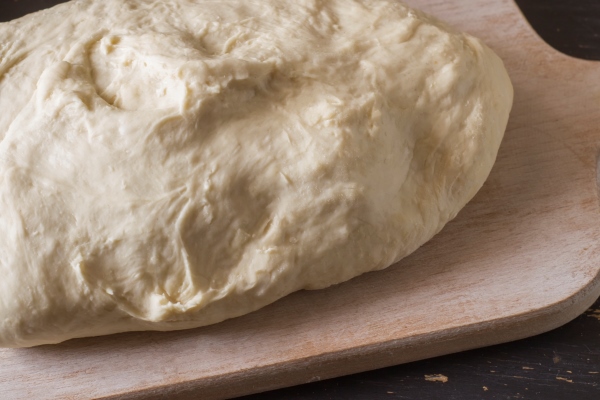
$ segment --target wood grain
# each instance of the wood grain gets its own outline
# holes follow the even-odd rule
[[[391,365],[525,337],[557,327],[581,313],[600,295],[600,235],[596,172],[600,118],[600,87],[596,84],[600,71],[598,64],[569,58],[553,50],[535,35],[511,0],[480,0],[469,2],[434,0],[416,0],[408,2],[482,38],[504,59],[515,87],[515,104],[498,160],[487,183],[473,201],[437,236],[411,256],[385,271],[368,274],[327,290],[296,293],[260,311],[210,327],[171,333],[134,333],[75,340],[59,345],[20,350],[0,350],[0,392],[10,399],[41,398],[173,398],[226,398]]]
[[[243,400],[385,400],[412,399],[475,400],[561,399],[598,400],[600,395],[600,300],[595,306],[564,326],[543,334],[512,342],[452,354],[301,385],[294,386],[237,398]],[[426,380],[426,376],[447,376],[448,382]]]

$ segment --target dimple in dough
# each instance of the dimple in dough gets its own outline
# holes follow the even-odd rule
[[[0,311],[0,346],[17,347],[59,342],[72,338],[135,330],[172,330],[202,326],[251,312],[297,290],[324,288],[369,271],[385,268],[414,251],[442,228],[478,191],[492,168],[507,122],[514,92],[501,60],[486,45],[394,0],[262,0],[258,1],[146,0],[77,0],[0,25]]]

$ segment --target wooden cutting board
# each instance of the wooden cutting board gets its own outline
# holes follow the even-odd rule
[[[0,350],[0,393],[6,399],[161,398],[223,398],[308,382],[522,338],[558,327],[585,310],[600,294],[600,218],[596,171],[600,137],[600,64],[570,58],[554,51],[532,32],[512,0],[410,0],[411,4],[485,40],[504,59],[515,86],[515,101],[507,132],[492,174],[480,193],[441,233],[414,254],[385,271],[370,273],[327,290],[296,293],[255,313],[210,327],[171,333],[133,333],[69,341],[61,345],[15,350]]]

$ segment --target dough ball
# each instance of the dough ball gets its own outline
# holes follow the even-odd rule
[[[258,1],[144,0],[77,0],[0,25],[0,283],[0,346],[15,347],[54,343],[72,338],[135,330],[172,330],[203,326],[254,311],[296,290],[325,288],[366,272],[386,268],[415,250],[439,231],[478,191],[492,168],[512,104],[512,85],[500,59],[486,45],[394,0],[262,0]]]

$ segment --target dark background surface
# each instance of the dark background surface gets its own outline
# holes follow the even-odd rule
[[[240,398],[244,400],[307,399],[326,400],[435,399],[546,399],[600,400],[600,299],[588,311],[567,325],[548,333],[520,341],[333,379]],[[543,39],[558,50],[575,57],[600,61],[600,0],[517,0],[518,4],[533,27]],[[31,12],[60,3],[65,0],[0,0],[0,21],[7,21]],[[426,380],[426,375],[444,375],[446,382]]]

